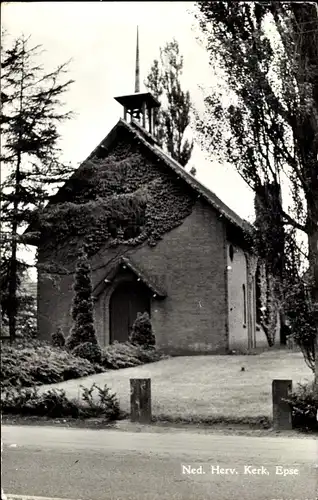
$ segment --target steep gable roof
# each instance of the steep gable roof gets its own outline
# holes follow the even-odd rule
[[[120,118],[116,125],[94,150],[89,156],[86,161],[92,158],[100,148],[107,150],[111,146],[117,135],[118,129],[122,127],[132,134],[134,138],[144,145],[148,150],[154,154],[158,161],[161,160],[170,170],[174,171],[177,177],[181,178],[190,186],[194,189],[197,194],[203,198],[215,209],[231,223],[237,227],[251,234],[254,232],[254,227],[245,220],[240,217],[209,189],[184,169],[179,163],[166,153],[162,149],[157,143],[153,136],[144,129],[134,120],[130,123]]]
[[[49,203],[50,204],[62,201],[67,190],[69,183],[76,178],[87,162],[95,157],[97,153],[104,150],[107,156],[107,150],[109,150],[116,141],[120,133],[123,129],[129,132],[136,141],[144,146],[155,157],[157,161],[164,163],[167,168],[175,173],[178,178],[182,179],[196,192],[197,196],[207,201],[209,205],[219,212],[220,216],[224,217],[228,222],[245,233],[252,235],[255,230],[253,226],[245,220],[240,217],[223,202],[209,189],[185,170],[182,166],[169,155],[163,151],[154,138],[134,120],[130,123],[120,118],[115,126],[82,163],[78,168],[51,199]],[[34,230],[31,224],[25,234]],[[29,244],[36,244],[33,240]]]
[[[138,123],[134,121],[130,124],[121,119],[120,122],[129,130],[151,151],[182,179],[196,191],[198,195],[202,197],[231,223],[247,232],[252,233],[254,230],[253,226],[245,220],[240,217],[223,202],[211,191],[189,173],[175,160],[158,146],[154,140],[150,142],[148,138],[149,134],[140,127]]]

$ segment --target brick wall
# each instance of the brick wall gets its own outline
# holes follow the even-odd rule
[[[72,295],[73,275],[65,276],[59,275],[51,279],[39,271],[38,274],[38,293],[37,302],[38,324],[39,338],[43,340],[51,340],[51,334],[55,332],[60,325],[63,329],[63,333],[67,336],[71,325],[71,318],[70,313],[71,309]],[[47,262],[46,256],[39,248],[38,257],[38,263],[41,264]]]
[[[167,352],[175,354],[219,352],[224,352],[227,345],[227,314],[224,271],[225,264],[224,255],[224,236],[223,225],[214,211],[204,203],[197,202],[192,214],[178,227],[167,233],[162,241],[152,248],[146,245],[128,252],[134,262],[148,274],[161,283],[167,292],[167,296],[164,300],[152,298],[151,317],[158,347]],[[109,343],[109,300],[114,287],[114,282],[102,293],[96,306],[96,321],[104,343]],[[100,254],[100,263],[109,261],[109,253]]]
[[[178,227],[169,232],[155,247],[150,247],[146,244],[130,250],[127,255],[149,275],[161,282],[167,292],[167,297],[163,300],[152,299],[151,316],[158,347],[167,352],[175,354],[225,352],[227,345],[227,311],[225,271],[226,266],[225,255],[225,234],[223,224],[217,213],[204,202],[198,201],[191,215]],[[72,276],[61,276],[56,284],[49,280],[39,275],[39,328],[41,338],[48,339],[60,324],[67,335],[71,324],[70,312],[72,297]],[[105,288],[98,298],[95,308],[96,328],[100,342],[104,345],[109,343],[109,301],[115,283]],[[92,268],[100,267],[93,275],[94,286],[100,282],[105,274],[104,264],[120,252],[117,248],[99,252],[92,261]],[[44,259],[39,251],[39,262]]]

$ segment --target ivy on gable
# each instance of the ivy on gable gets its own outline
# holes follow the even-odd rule
[[[56,198],[56,202],[50,206],[41,224],[42,240],[47,250],[67,244],[74,248],[84,241],[89,255],[93,255],[105,245],[116,246],[122,244],[135,246],[147,241],[152,247],[169,231],[181,224],[185,218],[191,214],[196,197],[191,193],[190,188],[177,182],[173,173],[166,172],[151,158],[147,158],[133,145],[121,143],[105,158],[95,157],[87,162],[64,187]]]

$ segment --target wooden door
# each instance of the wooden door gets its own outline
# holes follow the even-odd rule
[[[150,295],[148,289],[143,285],[139,283],[129,282],[124,282],[117,286],[112,295],[110,301],[109,309],[110,315],[110,344],[115,341],[122,342],[127,342],[131,328],[137,316],[138,311],[142,313],[146,311],[150,314]]]

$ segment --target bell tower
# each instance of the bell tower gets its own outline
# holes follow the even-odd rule
[[[116,101],[123,106],[123,117],[126,122],[129,116],[130,118],[130,122],[136,122],[149,133],[154,136],[156,135],[155,126],[155,115],[156,109],[160,107],[160,103],[150,92],[140,93],[140,74],[139,51],[139,31],[137,26],[136,56],[135,77],[135,93],[133,94],[118,97],[114,97]]]

